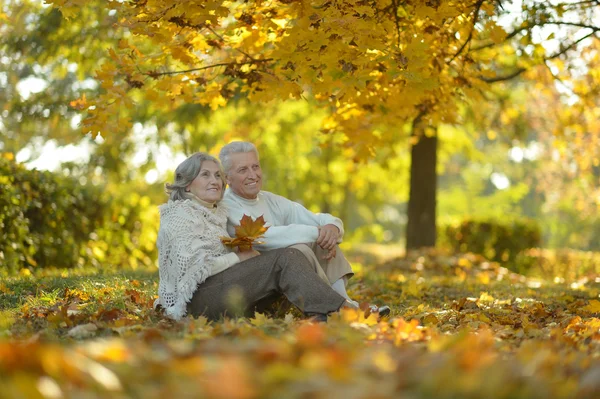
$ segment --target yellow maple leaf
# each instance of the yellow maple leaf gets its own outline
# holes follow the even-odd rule
[[[348,323],[358,323],[365,324],[368,326],[372,326],[378,324],[378,317],[377,313],[372,313],[368,310],[366,311],[361,309],[341,308],[340,312],[342,316],[342,319]]]
[[[498,44],[503,42],[506,38],[507,36],[507,32],[500,26],[495,23],[496,22],[491,21],[486,27],[489,31],[490,33],[490,37],[494,43]]]
[[[264,314],[256,312],[254,316],[254,318],[250,319],[251,324],[255,326],[255,327],[259,327],[272,323],[273,321],[272,319],[268,317]]]
[[[600,301],[598,300],[591,300],[588,305],[583,308],[585,310],[592,313],[600,313]]]

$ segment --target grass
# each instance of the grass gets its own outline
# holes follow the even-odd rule
[[[214,324],[203,318],[172,322],[153,311],[151,305],[157,290],[158,275],[155,270],[119,271],[85,271],[7,278],[0,285],[0,390],[7,397],[79,397],[174,397],[267,398],[344,397],[485,398],[593,398],[600,394],[600,284],[593,279],[577,284],[529,279],[476,256],[423,253],[404,259],[387,256],[382,263],[366,263],[364,255],[349,288],[350,295],[361,302],[385,303],[393,307],[392,318],[379,321],[367,312],[346,311],[332,316],[327,324],[315,324],[287,315],[277,318],[259,314],[251,319],[228,319]]]

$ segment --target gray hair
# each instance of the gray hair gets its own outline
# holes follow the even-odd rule
[[[238,141],[234,141],[224,146],[220,151],[219,156],[224,170],[227,175],[232,166],[232,163],[230,158],[231,154],[240,153],[245,153],[254,152],[259,159],[259,155],[255,145],[249,142]]]
[[[200,152],[196,152],[178,165],[175,171],[175,179],[174,183],[165,183],[165,190],[172,201],[191,199],[195,197],[192,193],[186,191],[187,186],[189,186],[198,175],[201,169],[203,162],[208,161],[214,162],[221,170],[221,166],[218,160],[214,157],[206,153]],[[223,188],[221,198],[223,197],[225,186],[225,180],[222,172],[220,177],[223,181]]]

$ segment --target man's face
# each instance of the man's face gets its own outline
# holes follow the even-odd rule
[[[231,167],[227,174],[227,182],[235,194],[243,198],[250,199],[255,199],[262,188],[262,173],[259,161],[257,155],[252,151],[247,153],[235,153],[230,155],[231,163]]]

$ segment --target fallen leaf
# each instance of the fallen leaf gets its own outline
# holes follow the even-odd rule
[[[70,337],[78,339],[88,338],[94,336],[98,329],[96,325],[92,323],[86,323],[88,324],[79,325],[71,328],[67,334]]]

